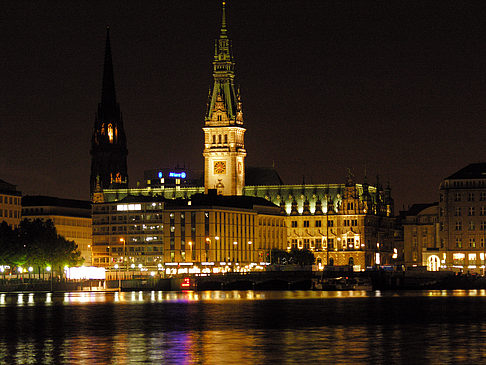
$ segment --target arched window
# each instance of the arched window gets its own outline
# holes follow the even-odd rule
[[[218,143],[221,144],[221,136],[219,133],[218,138]]]
[[[351,266],[355,265],[354,264],[354,258],[352,257],[350,257],[348,261],[348,265]]]
[[[113,127],[111,123],[109,124],[108,125],[107,132],[110,144],[111,143],[113,143],[113,135],[114,135],[113,131]]]
[[[216,142],[216,135],[213,135],[212,138],[212,143],[215,144]]]
[[[329,266],[333,266],[334,264],[334,260],[331,256],[331,258],[329,258]]]
[[[224,136],[224,142],[225,144],[228,143],[228,138],[226,133]]]

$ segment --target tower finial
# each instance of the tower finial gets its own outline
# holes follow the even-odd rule
[[[224,0],[222,3],[222,18],[221,33],[226,32],[226,19],[225,6],[226,2]]]

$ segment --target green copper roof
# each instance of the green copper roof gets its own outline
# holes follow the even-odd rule
[[[229,119],[231,121],[235,121],[238,109],[238,100],[239,98],[234,85],[234,63],[231,48],[231,40],[227,37],[225,5],[223,1],[222,10],[222,22],[219,39],[215,40],[215,51],[213,63],[213,69],[214,85],[211,94],[207,112],[206,115],[206,120],[211,120],[217,98],[221,97]]]

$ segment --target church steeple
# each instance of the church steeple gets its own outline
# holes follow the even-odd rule
[[[92,198],[95,191],[102,189],[113,188],[121,188],[128,187],[127,162],[127,153],[126,140],[120,107],[116,100],[115,86],[110,39],[109,28],[107,28],[102,86],[101,101],[98,105],[92,136],[91,150],[90,152],[92,157],[90,183],[90,192]]]
[[[205,158],[205,191],[216,189],[219,194],[230,195],[242,195],[244,185],[244,161],[246,154],[244,142],[244,135],[242,105],[240,96],[234,85],[234,62],[231,47],[231,42],[227,34],[227,27],[225,2],[222,2],[222,17],[219,37],[215,42],[215,51],[213,59],[213,87],[211,91],[204,123],[205,143],[203,154]]]
[[[107,27],[106,36],[105,54],[104,61],[103,79],[102,83],[101,110],[104,113],[103,117],[110,119],[117,113],[116,107],[117,105],[116,98],[113,67],[109,31],[109,27]]]

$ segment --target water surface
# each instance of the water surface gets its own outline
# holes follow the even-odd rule
[[[77,293],[54,294],[44,293],[0,294],[0,363],[13,364],[44,363],[99,364],[224,364],[369,363],[434,363],[438,364],[479,363],[486,361],[486,352],[483,345],[486,341],[486,290],[459,291],[382,292],[252,291]]]

